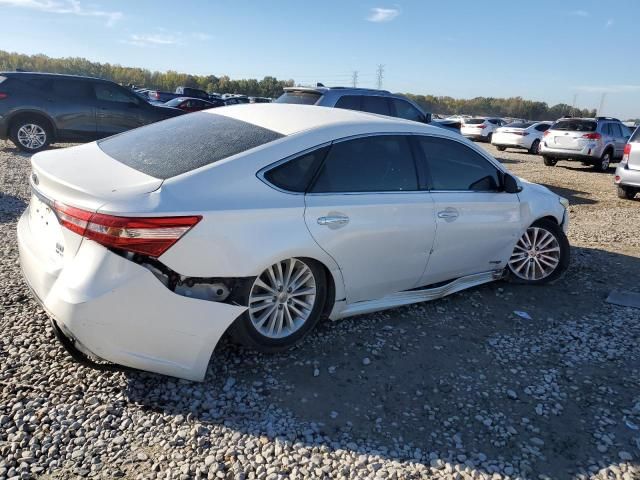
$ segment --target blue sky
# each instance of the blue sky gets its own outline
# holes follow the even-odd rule
[[[0,0],[0,49],[25,53],[43,53],[54,57],[79,56],[93,60],[160,70],[170,69],[197,74],[227,74],[233,78],[274,76],[303,83],[321,81],[328,85],[350,85],[353,70],[359,71],[359,86],[375,87],[377,64],[384,64],[383,87],[395,91],[469,98],[474,96],[521,97],[553,103],[572,103],[576,94],[578,107],[597,108],[605,92],[604,114],[625,117],[640,117],[640,65],[635,59],[640,1],[628,0],[536,0],[525,2],[498,0],[405,0],[384,2],[373,0],[306,2],[302,1],[196,0],[171,1],[155,0]]]

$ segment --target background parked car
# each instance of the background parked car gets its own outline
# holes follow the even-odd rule
[[[210,108],[220,107],[225,105],[224,101],[216,99],[209,101],[197,98],[179,97],[165,103],[166,106],[180,109],[186,112],[193,112]]]
[[[226,105],[230,105],[245,104],[250,103],[249,97],[245,96],[246,95],[230,94],[226,94],[222,96],[222,100],[224,101]]]
[[[630,136],[629,129],[617,119],[609,117],[598,117],[594,118],[564,118],[557,121],[545,132],[540,152],[543,156],[545,166],[555,166],[559,160],[581,161],[584,165],[592,165],[600,171],[608,171],[611,162],[622,157],[625,146]]]
[[[390,91],[358,88],[330,87],[320,86],[316,87],[287,87],[279,98],[274,103],[302,104],[340,108],[384,115],[425,123],[432,123],[433,125],[460,132],[460,123],[456,121],[444,120],[432,121],[432,115],[423,111],[419,105],[403,96],[390,93]]]
[[[12,140],[19,149],[29,152],[36,152],[44,149],[52,143],[62,141],[87,141],[111,135],[161,120],[183,114],[181,110],[163,106],[152,105],[128,89],[113,82],[96,78],[55,74],[24,72],[0,72],[0,138]]]
[[[510,123],[502,127],[497,128],[492,137],[491,143],[496,146],[499,151],[503,151],[507,148],[516,148],[528,150],[532,154],[538,154],[544,132],[551,126],[552,122],[524,122],[520,121]]]
[[[172,99],[181,97],[184,95],[171,92],[156,90],[150,90],[146,93],[148,98],[151,103],[163,104]]]
[[[637,128],[624,148],[623,156],[616,170],[614,180],[617,187],[617,193],[619,198],[632,199],[640,192],[640,128]]]
[[[475,117],[477,118],[466,119],[461,128],[461,133],[466,137],[475,140],[482,140],[490,143],[493,135],[497,128],[507,124],[503,119],[494,117],[481,118]]]
[[[210,95],[206,91],[199,89],[188,87],[180,86],[176,88],[175,93],[183,97],[199,98],[205,100],[210,100]]]

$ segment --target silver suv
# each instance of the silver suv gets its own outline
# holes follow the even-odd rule
[[[555,166],[559,160],[569,160],[580,161],[587,165],[592,165],[597,169],[604,172],[608,171],[611,161],[622,158],[625,145],[630,136],[628,128],[617,119],[608,117],[598,117],[594,118],[563,118],[557,121],[544,133],[542,145],[540,151],[546,166]]]
[[[390,116],[434,125],[460,132],[461,123],[454,120],[445,120],[433,119],[431,114],[425,112],[414,102],[404,96],[393,94],[388,91],[362,88],[327,87],[320,85],[316,87],[284,87],[284,92],[274,103],[303,104],[355,110]]]
[[[640,126],[635,131],[626,145],[625,145],[622,159],[618,165],[615,174],[614,181],[617,186],[617,193],[619,198],[632,199],[640,192]]]

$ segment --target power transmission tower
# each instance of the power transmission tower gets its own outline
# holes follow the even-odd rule
[[[380,64],[379,63],[377,70],[377,89],[382,89],[382,84],[384,73],[384,65]]]
[[[577,98],[578,94],[574,94],[573,99],[571,115],[575,115],[576,107]]]
[[[603,92],[601,96],[601,98],[599,108],[597,112],[597,116],[603,116],[602,114],[604,106],[606,96],[606,92]]]
[[[353,71],[352,78],[352,85],[355,89],[357,87],[358,81],[358,71]]]

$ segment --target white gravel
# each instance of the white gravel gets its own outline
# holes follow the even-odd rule
[[[556,168],[543,167],[541,158],[523,153],[492,151],[517,174],[546,185],[571,199],[572,266],[565,277],[553,286],[530,288],[497,282],[437,301],[322,325],[300,347],[282,355],[262,356],[224,341],[215,351],[205,383],[199,384],[148,374],[98,372],[76,365],[56,342],[43,311],[34,303],[21,279],[15,235],[16,222],[28,199],[29,158],[0,141],[0,411],[0,478],[202,478],[241,479],[372,478],[383,479],[613,478],[640,479],[640,311],[606,304],[603,300],[611,288],[640,290],[640,201],[617,200],[610,175],[596,173],[578,164],[561,163]],[[526,311],[530,320],[513,313]]]

